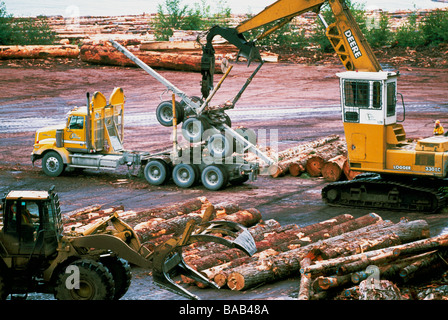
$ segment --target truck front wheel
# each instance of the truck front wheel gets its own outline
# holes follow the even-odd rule
[[[56,152],[55,151],[51,151],[47,153],[43,156],[42,163],[42,168],[45,174],[52,177],[56,177],[60,175],[61,175],[65,168],[65,166],[60,155]]]

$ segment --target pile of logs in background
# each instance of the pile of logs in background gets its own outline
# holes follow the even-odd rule
[[[440,274],[447,269],[446,250],[448,243],[448,234],[430,238],[428,223],[423,220],[408,221],[404,219],[397,223],[382,219],[379,215],[372,213],[356,218],[347,214],[339,215],[331,219],[300,227],[295,224],[282,225],[273,219],[264,221],[260,212],[254,208],[244,209],[231,202],[212,204],[203,196],[176,205],[139,211],[126,211],[121,207],[103,209],[98,206],[88,207],[70,214],[64,220],[64,227],[67,232],[73,228],[79,231],[86,229],[103,217],[107,217],[113,212],[117,212],[121,219],[134,228],[142,243],[151,250],[171,237],[182,232],[188,220],[201,221],[206,207],[214,206],[213,219],[234,221],[246,226],[254,238],[258,250],[251,258],[238,249],[231,249],[215,243],[196,243],[184,248],[184,258],[187,263],[223,288],[238,291],[248,290],[264,284],[286,279],[297,279],[297,293],[298,299],[401,299],[399,285],[428,274]],[[185,284],[203,286],[190,279],[182,277],[181,281]]]
[[[287,149],[278,153],[278,162],[270,173],[272,177],[277,178],[289,174],[296,177],[306,172],[310,177],[322,177],[326,180],[332,182],[346,179],[351,180],[360,173],[350,169],[349,162],[347,156],[347,149],[346,142],[337,135],[332,135],[298,145]]]

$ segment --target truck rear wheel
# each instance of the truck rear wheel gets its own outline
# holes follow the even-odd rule
[[[62,270],[57,281],[54,295],[56,299],[61,300],[113,300],[115,293],[113,277],[111,273],[102,263],[92,260],[82,259],[74,262]]]
[[[201,178],[202,184],[208,189],[214,191],[220,190],[226,186],[228,182],[228,175],[224,168],[220,165],[209,165],[202,171]]]
[[[199,176],[197,168],[195,165],[193,165],[181,163],[175,166],[172,173],[173,179],[176,185],[183,188],[187,188],[190,187],[195,184],[198,180]]]
[[[164,183],[165,183],[168,178],[169,174],[168,171],[168,166],[164,163],[162,161],[156,160],[150,160],[146,165],[144,169],[144,175],[146,180],[152,185],[160,185]]]
[[[56,177],[60,175],[61,175],[65,168],[65,166],[62,160],[62,158],[58,153],[54,151],[49,151],[51,152],[46,153],[43,158],[42,161],[42,168],[45,174],[52,177]]]

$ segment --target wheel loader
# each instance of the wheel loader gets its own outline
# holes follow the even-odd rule
[[[206,209],[202,223],[189,222],[182,234],[174,236],[151,251],[142,244],[133,229],[119,218],[117,213],[111,214],[81,233],[73,229],[64,235],[58,194],[54,192],[54,186],[47,191],[10,191],[1,199],[2,211],[0,230],[0,299],[18,295],[25,299],[29,292],[52,293],[57,300],[118,300],[127,292],[131,282],[130,265],[151,269],[154,282],[159,286],[190,299],[200,299],[172,280],[172,276],[181,274],[215,288],[219,288],[215,284],[187,265],[182,256],[182,247],[198,241],[219,243],[228,247],[241,249],[250,256],[256,251],[254,240],[246,228],[236,223],[224,221],[209,221],[213,210],[211,206]]]

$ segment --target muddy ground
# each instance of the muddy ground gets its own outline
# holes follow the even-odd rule
[[[65,121],[66,114],[73,106],[86,104],[85,92],[102,91],[107,97],[117,85],[122,87],[127,98],[125,108],[125,149],[155,152],[170,148],[170,129],[158,125],[154,113],[165,87],[140,69],[89,65],[76,60],[28,60],[0,61],[0,193],[12,189],[47,189],[53,184],[60,195],[63,214],[95,203],[105,206],[122,205],[127,209],[139,209],[171,204],[204,195],[215,204],[223,200],[237,201],[242,208],[254,207],[260,210],[264,219],[275,219],[282,224],[295,223],[302,226],[345,213],[358,217],[373,211],[353,208],[335,208],[325,205],[320,198],[321,188],[327,183],[321,178],[297,178],[289,176],[275,179],[267,176],[260,176],[257,181],[215,192],[209,191],[200,185],[190,189],[180,189],[172,183],[160,187],[148,185],[143,177],[126,178],[126,170],[114,173],[84,171],[68,174],[55,178],[45,177],[40,168],[40,162],[33,168],[30,159],[36,129]],[[339,88],[336,73],[345,70],[337,63],[313,64],[309,65],[288,63],[270,64],[266,62],[234,109],[228,112],[234,125],[252,128],[257,132],[266,132],[268,139],[278,133],[278,149],[282,150],[294,145],[331,134],[344,135],[339,108]],[[440,119],[448,128],[448,76],[447,69],[423,68],[418,66],[390,64],[386,67],[400,70],[399,91],[404,95],[406,106],[406,120],[404,124],[408,137],[414,138],[431,136],[435,119]],[[245,292],[190,288],[195,293],[208,300],[247,299],[292,299],[297,292],[299,283],[297,277],[255,288]],[[184,299],[154,286],[147,270],[133,268],[134,278],[130,289],[123,299],[134,300]],[[237,63],[213,101],[220,104],[233,98],[256,66]],[[432,235],[438,235],[448,228],[447,213],[428,215],[406,212],[376,211],[383,218],[398,222],[401,217],[428,220]],[[159,70],[162,75],[189,95],[200,95],[200,74]],[[30,295],[28,299],[53,299],[47,295]],[[161,99],[167,100],[171,97],[166,93]]]

